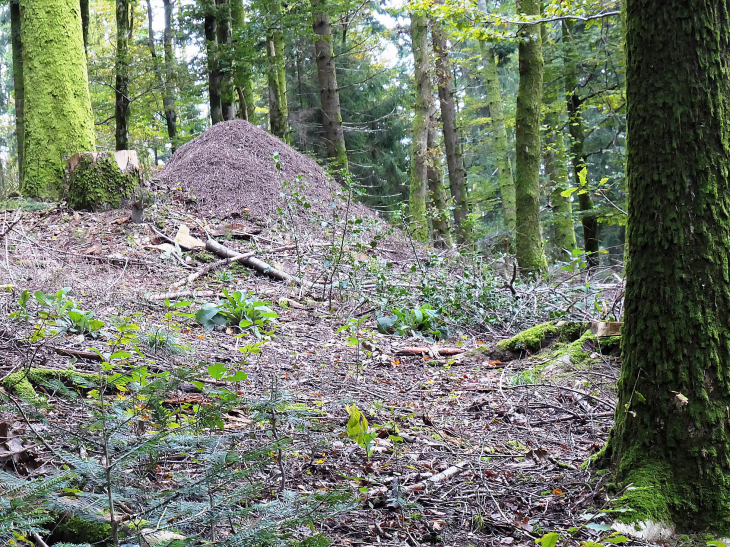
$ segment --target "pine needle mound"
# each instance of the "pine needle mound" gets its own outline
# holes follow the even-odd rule
[[[311,210],[327,218],[332,218],[332,202],[344,213],[345,202],[333,199],[333,194],[340,188],[313,159],[297,151],[282,141],[247,121],[234,120],[217,124],[179,148],[155,179],[174,188],[179,188],[195,197],[197,211],[204,216],[222,219],[238,216],[261,219],[277,214],[277,208],[282,206],[282,181],[294,182],[299,174],[304,184],[291,186],[289,192],[297,191],[311,206]],[[351,208],[351,212],[360,216],[377,216],[374,212],[358,203]],[[278,151],[282,174],[277,173],[273,155]]]

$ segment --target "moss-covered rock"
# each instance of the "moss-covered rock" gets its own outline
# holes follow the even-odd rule
[[[112,546],[111,533],[111,526],[108,522],[102,521],[94,521],[80,518],[76,516],[68,518],[63,518],[57,522],[49,538],[49,544],[58,543],[89,544],[102,547]]]
[[[552,343],[556,341],[565,343],[574,341],[587,331],[590,325],[586,323],[572,322],[547,322],[521,332],[512,338],[500,341],[493,352],[494,357],[501,360],[507,360],[519,357],[527,353],[533,353],[547,347]]]
[[[99,382],[100,375],[92,373],[84,373],[69,369],[64,370],[43,368],[30,368],[32,369],[22,370],[9,375],[2,380],[2,386],[9,391],[24,399],[33,399],[38,396],[34,386],[42,385],[54,380],[62,382],[64,385],[73,386],[85,381],[95,383]]]
[[[119,207],[124,204],[124,200],[129,200],[140,183],[140,170],[134,166],[122,168],[119,164],[113,153],[86,153],[79,156],[70,177],[68,191],[68,203],[73,209],[103,210]]]

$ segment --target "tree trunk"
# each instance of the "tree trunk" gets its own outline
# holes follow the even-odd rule
[[[235,99],[235,90],[232,66],[233,58],[232,41],[231,6],[228,0],[216,0],[217,9],[216,10],[218,41],[219,64],[221,75],[221,103],[223,120],[232,120],[236,118]]]
[[[572,214],[572,203],[570,197],[565,197],[561,194],[569,189],[569,182],[566,158],[565,136],[562,127],[562,115],[565,110],[564,102],[559,97],[558,86],[554,83],[559,80],[559,71],[555,64],[547,62],[544,79],[546,83],[544,91],[543,101],[546,111],[543,124],[546,128],[544,147],[544,159],[545,173],[550,191],[550,203],[552,210],[552,235],[550,239],[551,255],[553,259],[558,261],[570,259],[573,251],[577,249],[577,245]],[[548,43],[547,25],[541,25],[542,46],[544,52]]]
[[[253,83],[253,77],[251,65],[252,61],[250,58],[237,54],[235,66],[234,81],[239,100],[238,116],[242,119],[255,123],[255,101]],[[244,7],[242,0],[230,0],[231,4],[232,25],[235,36],[241,36],[246,24]],[[237,51],[243,49],[239,47]]]
[[[84,48],[86,53],[88,53],[88,39],[89,31],[90,13],[89,0],[80,0],[80,5],[82,25],[82,29]]]
[[[21,35],[23,46],[23,72],[25,95],[24,122],[23,193],[28,196],[59,199],[63,191],[64,156],[94,148],[94,123],[89,92],[86,59],[84,50],[79,0],[20,0]]]
[[[728,424],[730,401],[730,283],[727,258],[730,254],[730,109],[726,98],[730,95],[730,20],[728,3],[711,0],[669,0],[662,2],[625,1],[626,69],[628,138],[627,153],[628,209],[627,239],[630,247],[627,267],[622,370],[619,382],[615,424],[607,448],[621,482],[639,487],[621,494],[635,511],[629,514],[635,522],[647,519],[674,523],[679,530],[727,533],[730,528],[730,446]]]
[[[172,25],[172,16],[174,0],[163,0],[164,8],[164,24],[163,45],[165,61],[164,90],[163,105],[165,114],[167,129],[172,151],[174,153],[177,147],[177,119],[175,105],[176,79],[176,61],[173,44]]]
[[[593,268],[599,265],[599,230],[597,216],[591,212],[594,207],[590,189],[584,145],[585,136],[583,130],[581,108],[582,102],[578,94],[577,67],[579,62],[575,40],[575,35],[581,33],[584,25],[563,21],[563,39],[565,46],[566,57],[564,63],[564,74],[566,98],[569,120],[569,131],[571,138],[570,153],[574,171],[576,185],[581,186],[581,174],[585,168],[585,187],[581,187],[578,194],[579,206],[581,212],[584,240],[584,246],[588,267]]]
[[[74,154],[69,160],[68,165],[69,178],[68,203],[72,209],[98,210],[106,210],[110,208],[117,208],[124,205],[132,198],[134,191],[140,183],[140,173],[138,157],[135,151],[124,150],[113,152],[87,152]]]
[[[428,238],[428,221],[426,217],[426,208],[428,187],[428,162],[427,158],[428,144],[429,117],[433,103],[433,90],[431,84],[429,68],[428,29],[426,17],[412,12],[411,17],[411,38],[414,61],[416,97],[414,107],[414,116],[412,128],[411,171],[409,198],[409,211],[411,224],[415,238],[423,241]]]
[[[442,248],[451,248],[453,244],[451,232],[449,211],[446,196],[441,158],[441,152],[439,147],[435,104],[432,100],[429,117],[427,140],[427,173],[429,192],[432,209],[430,213],[432,220],[434,246]]]
[[[10,8],[11,31],[12,49],[12,61],[15,107],[16,137],[19,182],[21,189],[23,186],[23,158],[24,136],[24,108],[25,96],[23,80],[23,53],[21,37],[21,23],[20,6],[18,1],[10,1]]]
[[[115,77],[115,119],[116,123],[115,140],[116,150],[129,150],[128,133],[130,110],[129,87],[130,56],[129,45],[132,33],[132,24],[130,16],[129,0],[116,0],[116,43],[117,47],[116,52]]]
[[[206,13],[204,19],[204,27],[206,42],[208,80],[209,106],[211,121],[212,125],[223,121],[221,86],[221,75],[219,63],[219,55],[217,22],[215,12],[216,10],[214,0],[206,0]]]
[[[333,46],[333,38],[330,26],[327,0],[311,0],[314,33],[318,37],[315,41],[315,50],[325,140],[327,157],[331,159],[335,167],[343,169],[348,169],[348,161],[340,108],[340,100],[337,84]]]
[[[438,23],[432,22],[432,29],[433,46],[436,59],[435,65],[443,131],[450,185],[451,194],[454,204],[454,224],[458,243],[464,243],[468,240],[465,223],[468,216],[466,177],[460,140],[460,131],[457,125],[457,119],[453,81],[448,59],[447,42],[446,34]]]
[[[286,90],[286,79],[284,51],[284,37],[282,29],[282,5],[281,0],[269,0],[270,26],[267,39],[268,73],[270,130],[273,134],[286,142],[289,142],[288,108]]]
[[[544,270],[547,266],[544,253],[540,221],[540,167],[541,161],[540,130],[543,78],[543,61],[539,25],[524,25],[519,32],[519,84],[516,107],[516,163],[515,178],[516,200],[516,254],[520,268],[527,272],[536,272]],[[520,0],[518,10],[525,15],[540,15],[539,0]]]

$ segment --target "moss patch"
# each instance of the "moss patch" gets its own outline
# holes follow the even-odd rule
[[[124,199],[129,199],[140,182],[140,174],[136,169],[126,173],[122,173],[112,153],[101,153],[97,155],[95,162],[92,155],[83,155],[80,160],[69,181],[68,198],[69,205],[75,209],[102,210],[119,207]]]
[[[66,385],[73,386],[85,381],[92,382],[99,382],[100,377],[98,374],[78,372],[70,369],[62,370],[56,369],[36,368],[26,369],[9,375],[2,382],[3,387],[9,391],[24,399],[35,399],[38,395],[33,386],[42,385],[54,380],[62,382]]]
[[[63,519],[57,523],[49,539],[53,543],[85,543],[104,547],[112,545],[111,536],[111,525],[106,522],[96,522],[73,516],[71,518]]]
[[[517,354],[525,352],[536,352],[546,347],[556,340],[560,342],[571,342],[579,338],[590,326],[586,323],[560,322],[547,322],[521,332],[512,338],[500,341],[495,348],[495,356],[501,359],[507,358],[512,354]]]

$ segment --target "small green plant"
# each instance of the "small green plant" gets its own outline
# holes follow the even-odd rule
[[[414,336],[428,335],[438,340],[449,338],[449,331],[448,326],[444,324],[443,320],[439,311],[429,304],[425,304],[411,309],[393,309],[394,316],[379,316],[377,320],[377,327],[379,332],[383,334],[397,334],[403,336]]]
[[[219,270],[216,275],[218,282],[226,284],[226,283],[230,283],[234,278],[233,274],[230,271],[226,270]]]
[[[271,303],[252,296],[252,291],[245,296],[241,291],[230,292],[223,290],[224,297],[216,304],[209,303],[203,305],[195,315],[196,320],[207,330],[211,330],[216,326],[226,325],[236,327],[243,331],[250,330],[258,339],[273,332],[272,324],[278,316],[271,308]]]
[[[359,445],[364,449],[369,459],[374,449],[375,439],[377,436],[377,432],[369,432],[369,425],[367,420],[354,403],[346,406],[349,417],[347,425],[347,436]]]
[[[94,312],[80,310],[74,301],[66,296],[71,291],[70,287],[65,287],[54,293],[45,293],[39,290],[33,293],[33,297],[38,307],[36,314],[42,321],[42,325],[38,325],[34,334],[35,339],[46,334],[45,325],[51,325],[50,334],[74,334],[97,337],[104,326],[104,322],[95,318]],[[31,293],[24,289],[18,302],[19,309],[9,315],[10,317],[26,321],[32,319],[34,315],[29,311],[29,304],[31,300]]]
[[[363,342],[372,342],[373,340],[371,332],[362,328],[363,323],[369,318],[369,314],[358,319],[354,318],[350,318],[347,323],[336,330],[337,333],[346,332],[350,335],[347,339],[348,346],[356,348],[356,369],[359,374],[361,366],[361,351],[370,356],[371,352],[363,346]]]

